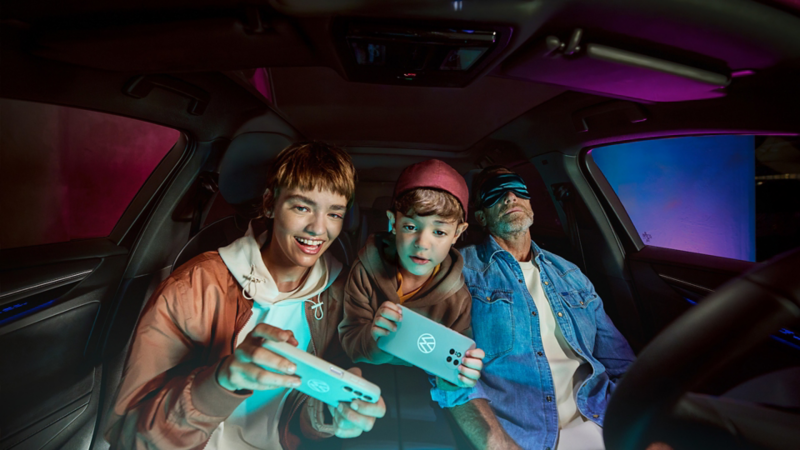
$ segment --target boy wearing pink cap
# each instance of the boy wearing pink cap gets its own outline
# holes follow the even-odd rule
[[[351,270],[345,287],[344,306],[344,319],[338,328],[344,350],[356,362],[407,364],[378,348],[377,340],[396,331],[398,322],[402,320],[401,304],[462,334],[471,335],[471,296],[464,282],[462,255],[452,246],[467,227],[466,219],[469,191],[463,177],[449,165],[439,160],[429,160],[406,167],[395,185],[391,210],[387,212],[391,232],[376,234],[370,237]],[[467,353],[459,367],[461,387],[473,387],[477,382],[482,366],[483,350],[473,349]]]

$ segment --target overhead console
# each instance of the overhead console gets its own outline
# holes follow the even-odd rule
[[[498,55],[508,44],[512,31],[511,27],[480,24],[443,24],[355,19],[338,19],[333,25],[334,37],[347,80],[358,82],[413,86],[464,87],[476,78]]]
[[[691,59],[677,53],[671,54],[663,48],[648,48],[646,43],[638,42],[615,44],[607,44],[597,35],[592,35],[579,28],[567,33],[553,34],[531,41],[525,48],[504,62],[501,71],[504,76],[565,86],[576,90],[625,98],[657,102],[668,101],[681,101],[725,96],[725,87],[731,82],[731,71],[724,65],[710,57],[702,58],[692,55]]]

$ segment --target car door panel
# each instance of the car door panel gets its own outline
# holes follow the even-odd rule
[[[107,314],[127,261],[127,250],[114,246],[101,246],[101,254],[75,260],[49,250],[47,245],[30,250],[31,255],[22,264],[35,261],[37,265],[14,268],[8,266],[20,263],[19,259],[8,258],[14,251],[2,251],[4,264],[0,276],[0,304],[4,313],[0,327],[0,358],[5,368],[0,375],[0,405],[0,421],[3,425],[0,448],[26,448],[57,447],[69,435],[61,433],[68,426],[94,425],[96,409],[101,367],[94,351],[100,339],[100,326]]]
[[[640,305],[647,310],[646,316],[650,322],[649,329],[653,336],[669,325],[677,318],[730,280],[749,270],[755,263],[664,248],[646,246],[641,250],[628,255],[627,260]],[[695,390],[712,395],[721,395],[744,381],[765,373],[800,365],[800,348],[787,345],[780,332],[776,332],[775,338],[762,344],[757,350],[734,364],[725,372],[710,378]],[[716,335],[708,339],[718,339]]]
[[[598,200],[593,211],[596,223],[608,223],[614,231],[622,249],[627,280],[635,294],[634,300],[639,312],[647,343],[680,316],[728,281],[742,274],[754,266],[753,262],[661,247],[645,245],[620,199],[594,161],[589,152],[583,152],[580,158],[586,181],[594,192],[584,198],[595,196]],[[787,345],[786,333],[792,339],[796,334],[791,330],[776,330],[775,335],[756,350],[730,365],[726,371],[708,377],[694,390],[708,395],[722,395],[741,383],[754,377],[800,364],[800,346]],[[724,337],[709,335],[708,339],[728,339]]]
[[[640,302],[640,307],[649,311],[650,326],[648,327],[651,338],[686,310],[726,282],[747,270],[753,263],[722,258],[659,247],[645,246],[642,250],[628,254],[628,264],[636,290],[641,299],[647,299]]]

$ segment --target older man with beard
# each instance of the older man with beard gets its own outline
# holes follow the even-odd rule
[[[534,218],[526,185],[520,177],[506,168],[495,166],[483,170],[474,180],[472,196],[476,220],[490,233],[481,244],[462,249],[465,281],[473,298],[472,325],[476,344],[486,352],[481,381],[475,388],[451,391],[446,398],[439,400],[440,405],[450,409],[455,419],[476,448],[504,449],[517,448],[550,450],[603,449],[602,428],[605,410],[616,383],[634,359],[633,351],[606,314],[591,282],[574,264],[537,246],[532,240],[529,229]]]

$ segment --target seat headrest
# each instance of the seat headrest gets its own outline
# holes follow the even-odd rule
[[[254,132],[240,135],[231,141],[220,163],[219,170],[219,187],[221,195],[230,204],[235,206],[261,199],[267,186],[267,170],[271,161],[276,157],[279,152],[293,143],[287,136],[275,133]]]
[[[483,170],[481,169],[473,169],[464,174],[464,178],[469,190],[470,194],[470,203],[472,200],[472,192],[473,184],[475,177]]]
[[[381,196],[374,199],[371,210],[383,212],[392,208],[392,196]]]
[[[345,215],[342,230],[342,232],[352,232],[357,231],[359,227],[361,222],[361,216],[358,204],[353,201],[352,205]]]

